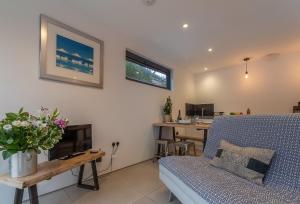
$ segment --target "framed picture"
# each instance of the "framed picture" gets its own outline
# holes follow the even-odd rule
[[[65,82],[75,84],[99,88],[103,88],[103,62],[104,42],[98,39],[62,23],[47,16],[41,14],[40,19],[41,24],[40,39],[40,78]]]

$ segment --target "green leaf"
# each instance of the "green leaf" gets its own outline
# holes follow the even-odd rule
[[[8,144],[7,146],[6,144],[7,148],[5,149],[10,150],[18,150],[19,148],[20,147],[16,144]]]
[[[12,113],[6,113],[6,116],[8,120],[16,120],[18,116],[16,115],[18,114]]]
[[[19,114],[21,115],[20,116],[24,119],[27,119],[25,118],[29,117],[29,113],[27,112],[23,112]]]
[[[52,114],[51,120],[52,119],[53,120],[57,118],[58,117],[60,113],[57,108],[56,108]]]
[[[19,110],[19,114],[21,114],[23,112],[24,108],[23,107]]]
[[[17,152],[5,151],[3,151],[2,154],[3,159],[6,160],[14,154]]]

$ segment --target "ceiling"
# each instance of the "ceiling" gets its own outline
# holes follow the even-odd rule
[[[156,0],[155,4],[151,6],[146,6],[142,0],[64,0],[96,19],[107,25],[115,31],[140,41],[155,51],[158,55],[163,57],[180,67],[191,70],[194,72],[202,72],[206,66],[210,70],[225,67],[242,63],[242,59],[247,56],[251,57],[255,60],[271,53],[283,53],[300,51],[300,0]],[[189,28],[185,31],[181,26],[185,23],[189,23]],[[207,51],[211,46],[214,50],[211,54]]]

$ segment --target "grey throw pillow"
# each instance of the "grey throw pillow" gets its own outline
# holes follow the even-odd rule
[[[210,162],[211,165],[224,169],[241,177],[260,185],[262,185],[263,181],[275,152],[274,150],[258,148],[254,147],[241,147],[232,144],[224,140],[221,140],[217,153],[214,158]]]

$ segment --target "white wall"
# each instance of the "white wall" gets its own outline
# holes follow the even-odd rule
[[[118,155],[114,162],[113,170],[149,159],[154,155],[154,137],[152,123],[161,120],[161,108],[167,96],[171,95],[174,102],[175,115],[179,107],[183,110],[184,103],[193,101],[194,85],[193,76],[180,70],[169,62],[155,55],[154,50],[147,50],[147,47],[134,40],[119,35],[98,22],[77,10],[73,10],[71,5],[65,5],[56,0],[47,1],[33,0],[20,1],[16,0],[0,1],[0,71],[0,116],[9,111],[16,111],[23,106],[29,111],[36,111],[41,105],[51,108],[57,107],[70,119],[72,124],[93,123],[94,147],[101,148],[109,154],[112,141],[120,141],[120,147]],[[105,44],[104,69],[104,86],[103,90],[43,80],[39,79],[39,13],[43,13],[103,40]],[[174,90],[170,91],[125,80],[125,48],[135,50],[158,62],[174,68]],[[43,183],[39,187],[39,193],[48,192],[74,183],[76,179],[69,172]],[[7,204],[12,203],[13,195],[13,189],[0,185],[0,203]],[[0,160],[0,173],[6,172],[8,168],[7,161]],[[107,167],[109,156],[106,156],[101,168]],[[43,154],[40,159],[45,160]]]
[[[250,61],[249,66],[249,78],[245,80],[244,76],[245,68],[244,64],[241,65],[218,70],[196,75],[195,78],[196,85],[195,85],[197,100],[200,103],[205,103],[210,102],[215,103],[215,111],[236,112],[246,112],[247,108],[251,109],[252,113],[256,114],[271,113],[292,113],[292,107],[300,101],[300,53],[290,53],[292,54],[279,55],[275,55],[263,58],[257,61]]]

